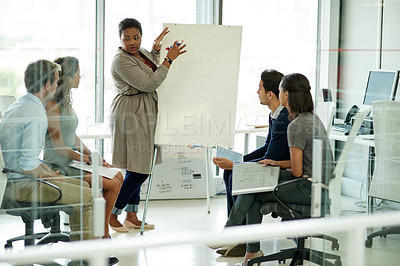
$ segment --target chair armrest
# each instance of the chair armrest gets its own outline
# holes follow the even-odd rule
[[[59,187],[46,181],[39,178],[34,177],[26,173],[21,172],[6,168],[2,168],[2,173],[6,174],[7,173],[14,173],[22,175],[34,181],[39,182],[40,182],[57,190],[59,194],[58,198],[50,203],[51,204],[53,204],[59,201],[62,197],[62,192]]]
[[[280,187],[287,185],[291,183],[299,182],[305,179],[303,178],[298,178],[296,179],[287,181],[279,184],[275,187],[273,191],[273,195],[278,202],[289,212],[293,219],[294,218],[302,218],[302,214],[291,208],[280,199],[277,194],[276,194]]]

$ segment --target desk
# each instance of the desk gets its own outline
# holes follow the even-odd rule
[[[369,151],[368,158],[368,175],[366,181],[366,188],[367,210],[367,214],[369,214],[373,212],[373,197],[369,197],[368,193],[373,173],[374,152],[375,143],[374,138],[373,140],[374,135],[359,135],[355,138],[354,143],[356,144],[365,145],[363,146],[368,146],[368,153]],[[348,137],[346,134],[345,136],[343,132],[341,132],[331,130],[329,137],[331,140],[340,141],[347,141]]]
[[[362,145],[371,147],[375,147],[374,135],[359,135],[355,138],[354,143]],[[332,130],[329,136],[329,139],[333,140],[342,141],[347,141],[348,137],[346,134],[345,136],[343,132],[341,132]]]
[[[104,123],[99,123],[97,124],[88,126],[88,131],[87,129],[85,133],[79,132],[76,134],[82,139],[92,139],[99,140],[111,138],[111,133],[110,133],[108,125]],[[268,126],[267,126],[260,128],[256,128],[252,126],[246,129],[241,129],[235,130],[235,134],[244,134],[244,154],[248,154],[249,144],[249,135],[252,133],[267,133],[268,131]]]
[[[235,130],[235,134],[244,134],[244,150],[243,154],[248,154],[249,150],[249,135],[252,133],[268,133],[269,128],[268,126],[259,128],[255,128],[253,125],[251,128],[245,129],[239,129]]]
[[[109,129],[108,124],[104,123],[99,123],[92,125],[88,125],[85,133],[81,132],[77,132],[77,135],[82,139],[93,139],[97,140],[102,139],[111,138],[111,133]]]

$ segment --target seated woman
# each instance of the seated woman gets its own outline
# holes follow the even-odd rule
[[[326,173],[323,181],[326,185],[332,176],[333,168],[333,159],[327,133],[321,121],[313,112],[313,102],[310,91],[311,89],[308,79],[303,75],[298,73],[285,76],[282,80],[279,87],[279,98],[281,105],[287,108],[292,121],[289,125],[287,130],[288,142],[290,150],[290,161],[282,161],[264,160],[260,161],[264,166],[268,165],[281,166],[279,182],[300,178],[299,182],[291,182],[281,186],[277,193],[281,201],[285,203],[311,205],[312,152],[313,140],[318,139],[323,140],[323,173]],[[263,193],[245,194],[239,195],[233,207],[227,222],[226,226],[232,226],[241,225],[245,217],[247,224],[256,224],[262,222],[262,215],[259,210],[264,203],[277,201],[272,192],[265,192]],[[259,242],[255,243],[248,243],[243,265],[247,265],[249,259],[263,256]]]
[[[54,62],[60,65],[62,69],[57,88],[55,92],[54,100],[48,101],[45,106],[48,118],[48,130],[45,141],[44,160],[48,162],[56,164],[67,170],[64,174],[70,176],[77,176],[81,175],[81,170],[74,168],[68,166],[72,160],[81,161],[91,164],[91,151],[87,148],[76,134],[76,130],[78,123],[78,119],[71,105],[71,89],[78,87],[80,79],[80,72],[78,59],[74,57],[63,57],[55,60]],[[123,180],[123,174],[119,173],[112,179],[102,177],[102,182],[103,196],[106,200],[105,221],[105,233],[104,238],[109,238],[109,221],[112,209],[120,190]],[[91,184],[91,173],[85,172],[84,180]],[[107,167],[112,166],[103,159],[103,165]]]

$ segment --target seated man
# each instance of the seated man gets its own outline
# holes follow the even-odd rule
[[[53,99],[59,77],[60,66],[49,61],[39,60],[28,65],[24,79],[26,88],[28,93],[12,104],[8,109],[0,124],[0,141],[6,168],[25,173],[34,177],[43,179],[59,187],[62,192],[62,197],[57,203],[74,206],[74,211],[70,216],[71,240],[88,239],[92,239],[92,214],[93,200],[88,183],[62,176],[57,172],[52,171],[48,166],[39,160],[39,154],[43,150],[47,128],[47,118],[44,103],[49,100]],[[33,182],[16,173],[9,173],[8,176],[13,178],[6,189],[6,196],[17,201],[26,201],[51,202],[58,198],[54,188],[39,182]],[[82,232],[80,224],[82,214]]]
[[[265,144],[261,147],[243,157],[243,162],[257,162],[266,159],[277,161],[290,160],[290,155],[287,138],[287,129],[289,122],[289,114],[287,109],[280,105],[279,98],[279,85],[284,75],[275,70],[264,70],[261,75],[261,79],[259,83],[259,88],[257,92],[262,105],[267,105],[271,112],[269,118],[269,132]],[[225,158],[218,158],[214,157],[212,162],[224,170],[224,181],[226,189],[228,216],[229,217],[232,208],[236,199],[236,196],[232,196],[232,172],[233,162]],[[216,252],[225,256],[244,256],[246,245],[239,245],[231,250],[220,249]]]

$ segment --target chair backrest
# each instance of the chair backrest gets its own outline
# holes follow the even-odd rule
[[[371,196],[398,202],[400,202],[400,148],[400,102],[396,101],[377,101],[372,103],[373,115],[373,121],[375,144],[375,169],[370,187],[369,195]]]
[[[6,187],[7,183],[7,178],[6,174],[2,171],[5,166],[3,158],[1,146],[0,147],[0,208],[1,208],[3,200]]]
[[[321,102],[316,105],[316,108],[315,112],[322,122],[327,132],[329,133],[331,130],[334,114],[335,107],[335,103],[333,102]]]
[[[331,179],[329,183],[330,212],[331,216],[338,216],[342,213],[341,198],[341,181],[346,163],[348,158],[350,154],[350,150],[352,146],[363,121],[369,113],[371,109],[370,107],[363,107],[355,116],[354,122],[351,129],[347,140],[344,145],[339,158],[337,162],[334,170],[334,174],[335,178]]]
[[[3,117],[6,111],[11,104],[16,100],[15,96],[11,95],[0,95],[0,120]]]

